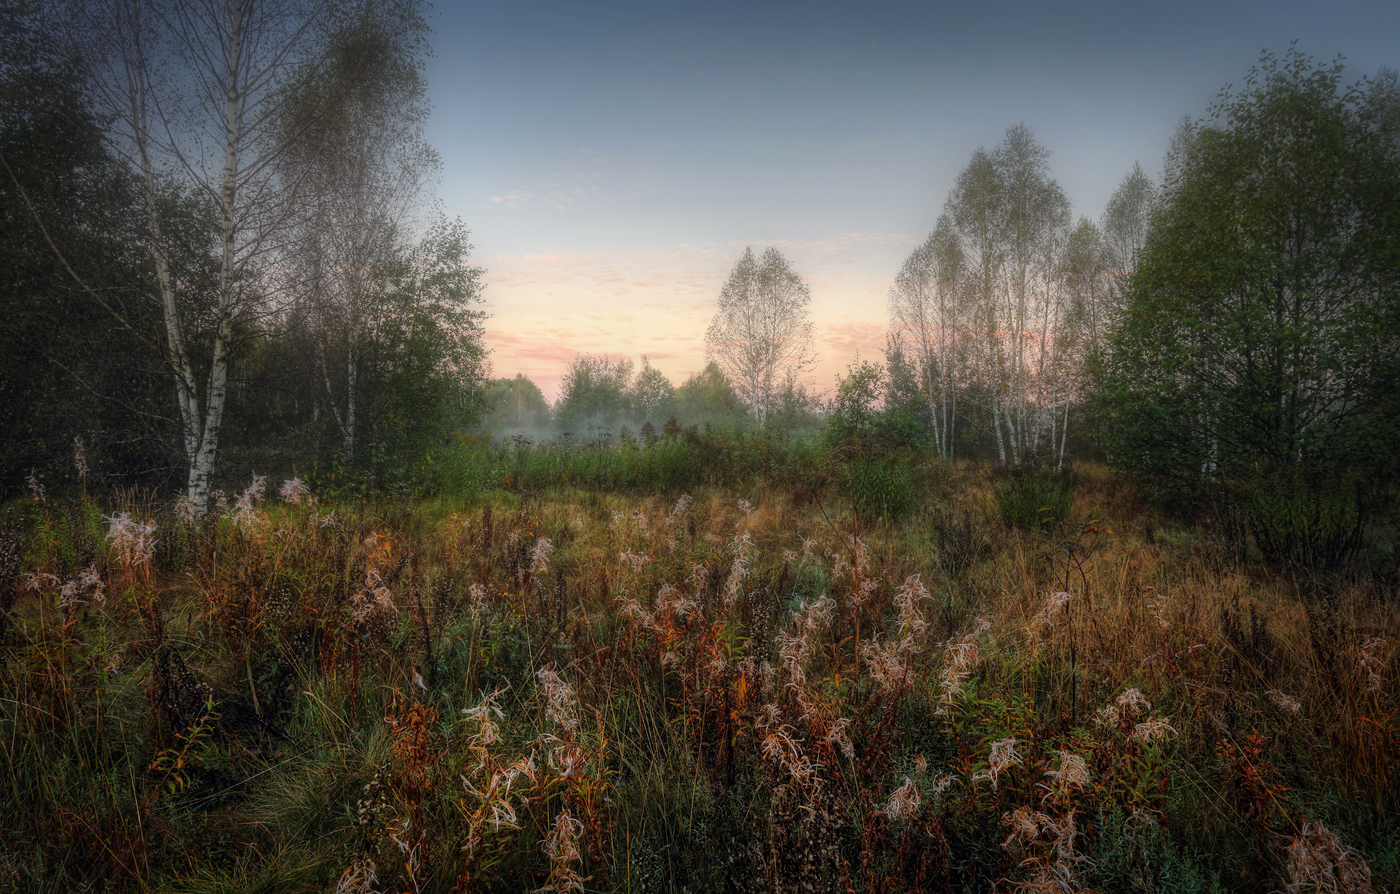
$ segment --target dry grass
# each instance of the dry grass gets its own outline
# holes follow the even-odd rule
[[[1211,532],[1158,517],[1104,468],[1081,467],[1070,519],[1035,533],[1002,527],[993,475],[977,469],[944,470],[922,509],[898,524],[855,517],[838,491],[817,486],[636,497],[563,490],[527,499],[494,490],[475,503],[363,509],[258,504],[245,518],[184,527],[148,498],[113,508],[158,521],[156,555],[125,559],[92,532],[93,508],[31,504],[25,567],[5,635],[0,737],[10,822],[0,834],[0,886],[20,890],[863,890],[1382,890],[1397,880],[1397,614],[1367,581],[1300,579],[1233,556]],[[105,585],[105,602],[64,599],[61,589],[90,560]]]

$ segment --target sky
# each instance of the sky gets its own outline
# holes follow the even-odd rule
[[[1282,57],[1292,42],[1320,63],[1343,56],[1349,81],[1400,63],[1400,2],[1050,3],[730,2],[473,2],[440,2],[432,17],[434,54],[426,67],[433,112],[426,137],[441,156],[440,207],[472,230],[473,261],[485,268],[486,341],[497,378],[524,373],[554,401],[563,375],[578,353],[649,359],[678,385],[705,365],[704,336],[725,280],[746,246],[778,246],[809,285],[818,363],[807,372],[812,387],[828,392],[855,357],[880,362],[888,323],[886,296],[904,259],[931,230],[958,173],[978,147],[994,148],[1011,125],[1025,123],[1050,153],[1050,169],[1080,215],[1097,220],[1114,190],[1136,161],[1154,179],[1179,118],[1201,119],[1223,87],[1240,84],[1265,49]]]

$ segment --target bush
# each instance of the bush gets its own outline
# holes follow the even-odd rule
[[[1299,466],[1258,476],[1237,489],[1245,525],[1264,557],[1275,564],[1297,567],[1323,573],[1339,570],[1362,546],[1370,500],[1356,476],[1318,476]]]
[[[1033,468],[1013,470],[1007,477],[997,482],[995,492],[999,515],[1007,525],[1024,530],[1039,530],[1068,519],[1073,499],[1073,473],[1067,470],[1059,473]]]
[[[908,469],[889,459],[877,458],[852,462],[847,469],[847,481],[854,504],[860,512],[888,519],[895,519],[909,511],[914,506],[916,496],[912,478]]]

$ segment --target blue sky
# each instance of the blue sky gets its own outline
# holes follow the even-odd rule
[[[887,318],[885,295],[904,257],[930,231],[956,175],[978,146],[993,147],[1011,124],[1025,122],[1051,151],[1051,170],[1080,214],[1097,219],[1111,193],[1136,160],[1155,178],[1175,122],[1184,114],[1199,119],[1225,84],[1240,84],[1265,47],[1282,56],[1292,41],[1321,62],[1342,55],[1352,78],[1400,63],[1400,2],[1327,3],[1194,3],[1146,6],[1123,3],[797,3],[743,4],[455,2],[440,4],[433,18],[435,55],[427,67],[434,112],[427,135],[442,157],[441,205],[472,229],[476,261],[487,268],[488,341],[497,375],[529,374],[553,398],[559,378],[576,352],[647,355],[677,383],[703,365],[703,335],[725,278],[746,244],[778,244],[810,285],[820,361],[812,383],[824,390],[856,355],[879,360]]]

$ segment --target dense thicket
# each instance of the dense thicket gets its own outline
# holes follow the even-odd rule
[[[180,16],[156,3],[96,3],[68,27],[55,3],[0,6],[0,156],[0,215],[4,319],[0,365],[0,488],[13,493],[31,468],[71,476],[74,438],[85,442],[90,468],[113,479],[184,488],[196,511],[210,488],[258,471],[340,467],[365,486],[405,476],[450,431],[472,423],[480,413],[485,358],[478,310],[483,270],[468,263],[471,247],[463,224],[446,220],[418,229],[407,215],[434,160],[420,136],[427,109],[420,65],[427,32],[420,3],[193,6]],[[228,143],[216,164],[200,134],[224,76],[255,83],[241,105],[241,128],[212,127]],[[171,73],[182,67],[212,66],[208,80],[183,81]],[[185,52],[207,38],[209,53]]]
[[[1129,280],[1127,313],[1116,328],[1099,383],[1113,459],[1163,497],[1196,501],[1205,486],[1222,483],[1278,489],[1285,479],[1314,492],[1391,477],[1400,465],[1395,446],[1400,432],[1400,173],[1395,142],[1385,129],[1384,92],[1368,81],[1345,89],[1339,65],[1319,66],[1293,51],[1280,61],[1266,55],[1238,95],[1225,94],[1185,146],[1137,271]]]
[[[72,474],[73,438],[84,438],[91,474],[151,481],[169,477],[179,460],[170,451],[173,406],[162,379],[158,314],[143,297],[148,275],[133,247],[140,235],[130,212],[135,190],[129,174],[106,150],[101,125],[85,100],[82,62],[66,51],[35,5],[11,3],[0,7],[0,236],[0,434],[0,493],[17,491],[30,469],[43,478]],[[176,196],[165,196],[172,218],[186,224],[183,234],[197,238],[198,225]]]

